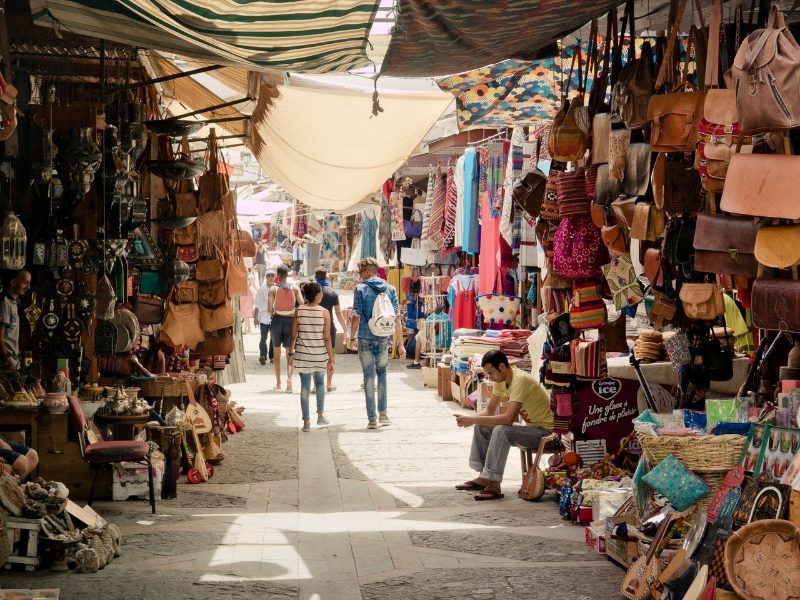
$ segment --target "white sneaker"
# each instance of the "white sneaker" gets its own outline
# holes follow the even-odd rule
[[[378,419],[378,421],[381,426],[385,426],[390,424],[391,423],[386,413],[380,413]]]
[[[367,428],[370,429],[377,429],[378,427],[377,421],[375,419],[370,419],[368,422],[368,424]]]

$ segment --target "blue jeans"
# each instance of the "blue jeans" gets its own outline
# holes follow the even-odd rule
[[[469,460],[469,466],[474,470],[480,472],[480,477],[492,481],[502,481],[510,446],[520,446],[536,450],[542,437],[549,435],[550,431],[531,426],[513,425],[474,425],[473,437]]]
[[[372,420],[377,418],[375,407],[375,375],[377,372],[378,412],[385,413],[387,409],[386,370],[388,362],[388,348],[389,338],[375,339],[358,338],[358,353],[362,367],[365,390],[367,417]]]
[[[316,371],[312,373],[299,373],[301,385],[300,396],[302,416],[304,420],[310,419],[309,412],[309,397],[311,386],[312,375],[316,389],[316,396],[317,412],[320,413],[324,412],[325,389],[325,373],[322,371]]]

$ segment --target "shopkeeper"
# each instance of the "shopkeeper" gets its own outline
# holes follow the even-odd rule
[[[469,462],[471,468],[480,472],[480,476],[455,487],[460,490],[478,491],[474,498],[479,501],[503,498],[500,487],[510,446],[521,446],[527,448],[537,448],[542,437],[550,434],[553,427],[553,416],[551,412],[548,393],[532,375],[517,368],[511,368],[506,355],[501,350],[491,350],[484,355],[481,364],[487,376],[495,383],[491,399],[486,409],[473,416],[456,415],[458,427],[475,426]],[[501,399],[508,397],[508,405],[505,412],[496,415]],[[515,425],[519,415],[526,425]]]
[[[20,365],[19,335],[20,329],[18,307],[19,298],[27,292],[31,283],[31,274],[26,270],[21,270],[13,275],[9,282],[0,307],[0,337],[3,341],[0,345],[0,357],[2,361],[2,368],[10,370],[18,370]]]

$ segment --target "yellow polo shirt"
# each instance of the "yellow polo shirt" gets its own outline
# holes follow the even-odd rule
[[[502,397],[508,397],[509,401],[521,404],[520,414],[527,425],[552,430],[553,426],[553,415],[550,409],[550,403],[549,394],[541,384],[530,374],[515,367],[512,370],[512,381],[509,386],[504,382],[494,384],[493,394]]]

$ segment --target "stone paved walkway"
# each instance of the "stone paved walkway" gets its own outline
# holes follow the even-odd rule
[[[391,361],[389,378],[391,426],[367,431],[359,364],[356,355],[337,356],[336,391],[326,398],[326,413],[332,425],[301,434],[298,395],[273,392],[272,366],[258,366],[256,334],[246,338],[248,383],[232,386],[236,399],[246,406],[246,428],[224,445],[228,456],[211,481],[198,485],[181,484],[177,500],[161,501],[154,517],[143,502],[96,503],[95,509],[120,526],[125,537],[122,556],[96,575],[1,572],[0,587],[61,587],[63,599],[108,599],[283,598],[318,599],[553,598],[581,599],[617,597],[623,571],[585,546],[583,529],[561,521],[549,494],[539,503],[524,502],[515,495],[521,479],[516,451],[511,451],[502,501],[477,503],[469,492],[457,492],[452,486],[472,476],[465,462],[472,430],[457,429],[452,414],[461,408],[438,400],[434,391],[424,387],[421,371],[409,371],[401,361]]]

